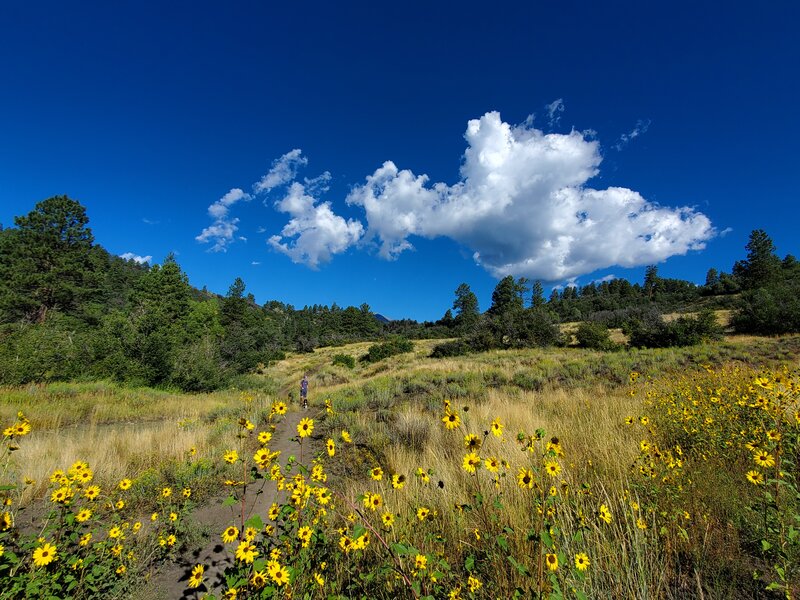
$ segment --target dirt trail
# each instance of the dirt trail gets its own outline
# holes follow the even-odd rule
[[[211,533],[203,545],[186,553],[175,563],[166,563],[144,586],[135,596],[139,600],[167,600],[195,598],[197,590],[190,590],[185,586],[191,570],[197,564],[202,564],[206,567],[204,585],[199,591],[214,591],[219,598],[227,587],[224,580],[224,569],[233,562],[233,545],[223,546],[220,537],[221,532],[231,524],[241,528],[241,503],[232,507],[222,506],[226,495],[221,495],[198,507],[190,517],[193,521]],[[315,417],[320,407],[313,407],[306,411],[291,410],[277,426],[269,446],[270,450],[282,452],[279,461],[283,462],[288,455],[299,452],[297,443],[289,440],[296,436],[296,427],[302,417]],[[248,500],[245,509],[245,520],[258,513],[266,523],[266,512],[276,497],[276,486],[272,480],[262,480],[248,487],[247,494]]]

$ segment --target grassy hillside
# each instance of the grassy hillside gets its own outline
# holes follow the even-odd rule
[[[4,427],[29,426],[32,432],[4,437],[3,496],[9,499],[8,523],[21,523],[21,505],[43,517],[52,505],[60,534],[45,528],[45,537],[63,550],[58,562],[30,568],[38,542],[15,537],[16,524],[0,530],[0,541],[20,563],[0,570],[0,579],[11,585],[55,585],[83,556],[74,519],[81,490],[79,461],[87,461],[111,511],[97,510],[89,523],[97,530],[94,560],[113,572],[124,565],[132,587],[154,557],[178,558],[191,537],[194,508],[224,490],[238,503],[260,479],[275,481],[284,498],[274,514],[259,516],[249,542],[241,522],[230,545],[226,586],[200,577],[199,588],[221,594],[235,586],[240,596],[423,597],[485,597],[746,598],[798,593],[797,461],[800,336],[761,338],[741,336],[693,347],[603,353],[575,348],[501,350],[447,359],[427,358],[436,341],[415,341],[413,351],[374,363],[359,361],[371,344],[361,343],[288,356],[249,381],[248,389],[193,395],[121,387],[104,382],[0,388],[0,418]],[[132,508],[139,515],[176,512],[176,546],[158,547],[169,529],[154,528],[148,542],[129,541],[137,559],[121,563],[112,553],[111,525],[133,527],[136,516],[122,514]],[[310,378],[310,437],[280,442],[293,451],[271,456],[267,433],[281,422],[280,402],[298,412],[299,381],[305,372]],[[167,505],[160,491],[191,489],[191,500]],[[250,562],[236,558],[234,550],[247,541],[262,557]],[[53,494],[64,487],[75,493],[73,504],[56,502]],[[342,355],[354,357],[354,368],[343,366]],[[117,484],[130,478],[128,491]],[[123,498],[125,509],[112,509]]]

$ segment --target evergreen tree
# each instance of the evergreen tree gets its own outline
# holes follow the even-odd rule
[[[544,292],[541,280],[536,279],[533,284],[532,288],[531,307],[536,308],[542,307],[545,303]]]
[[[80,305],[98,293],[100,285],[99,274],[92,269],[90,254],[94,238],[88,226],[89,220],[83,205],[65,196],[56,196],[38,203],[28,215],[15,218],[16,228],[3,231],[0,237],[0,312],[5,321],[24,319],[36,322],[44,321],[48,311],[55,309],[73,315],[80,313]]]
[[[451,308],[457,312],[454,320],[454,324],[458,331],[463,334],[472,330],[478,322],[480,317],[478,300],[476,295],[472,292],[468,284],[462,282],[455,291],[455,299]]]
[[[764,230],[758,229],[751,232],[746,248],[748,252],[747,258],[743,261],[738,261],[734,264],[733,271],[734,275],[740,280],[742,288],[746,290],[763,287],[775,280],[779,274],[781,266],[781,262],[775,251],[774,243]]]

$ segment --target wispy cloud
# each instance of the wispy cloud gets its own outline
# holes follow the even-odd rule
[[[559,98],[545,106],[548,116],[548,121],[551,128],[559,124],[562,114],[565,110],[565,106],[562,98]],[[533,124],[528,124],[526,125],[530,126]]]
[[[299,149],[294,149],[274,161],[270,169],[253,187],[255,193],[266,193],[277,187],[292,181],[296,176],[298,168],[307,164],[308,160],[302,156],[302,151]]]
[[[204,229],[195,239],[201,243],[214,242],[209,250],[215,252],[225,252],[233,241],[238,228],[239,219],[230,217],[229,213],[231,207],[238,202],[251,200],[252,196],[239,188],[234,188],[208,207],[208,213],[214,220],[213,224]]]
[[[619,151],[629,144],[631,141],[647,132],[651,123],[651,120],[643,120],[639,119],[631,131],[627,133],[623,133],[614,147]]]
[[[132,260],[140,264],[146,264],[152,261],[152,255],[143,256],[137,255],[131,252],[127,252],[118,256],[126,260]]]
[[[157,225],[161,222],[159,221],[153,220],[146,218],[141,218],[142,222],[148,225]]]

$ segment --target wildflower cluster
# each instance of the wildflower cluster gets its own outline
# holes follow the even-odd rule
[[[704,496],[709,484],[701,485],[698,480],[707,479],[720,472],[728,479],[733,473],[736,504],[729,509],[738,513],[743,538],[761,547],[762,574],[770,589],[787,592],[800,573],[800,497],[798,493],[798,453],[800,449],[800,377],[786,368],[773,372],[756,372],[740,367],[716,370],[706,367],[702,375],[670,382],[650,381],[644,385],[644,407],[654,417],[627,418],[628,425],[643,425],[637,469],[641,477],[637,490],[648,506],[662,532],[676,531],[689,547],[693,542],[690,521],[701,519],[707,530],[719,509],[717,498]],[[704,533],[700,528],[697,533],[698,540]]]

